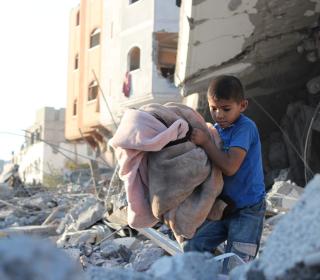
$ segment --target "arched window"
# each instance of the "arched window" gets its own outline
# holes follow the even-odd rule
[[[95,29],[91,32],[90,37],[90,48],[91,48],[100,44],[100,29],[96,28],[98,29]]]
[[[134,47],[129,51],[128,58],[128,70],[131,71],[135,70],[140,68],[140,49],[138,47]]]
[[[74,69],[78,69],[79,65],[79,56],[80,55],[76,54],[74,62]]]
[[[80,24],[80,11],[78,11],[76,15],[76,26],[79,26]]]
[[[95,100],[97,98],[98,92],[98,85],[96,81],[92,81],[89,85],[88,92],[88,101]]]

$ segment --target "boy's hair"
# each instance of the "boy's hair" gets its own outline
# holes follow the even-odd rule
[[[219,99],[224,99],[228,100],[231,99],[237,102],[239,102],[244,99],[245,99],[244,92],[242,84],[239,79],[233,76],[226,75],[222,75],[215,78],[211,81],[207,93],[208,97]]]

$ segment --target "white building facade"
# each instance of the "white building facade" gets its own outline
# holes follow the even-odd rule
[[[50,185],[58,179],[56,178],[62,178],[69,164],[79,164],[88,163],[88,159],[91,155],[92,152],[86,143],[70,143],[66,141],[64,135],[65,119],[65,109],[55,109],[51,107],[45,107],[37,111],[35,123],[25,131],[25,142],[18,154],[14,158],[14,163],[19,164],[19,174],[22,180],[26,183],[33,184],[38,183],[46,185]]]
[[[137,108],[148,103],[164,103],[172,101],[177,102],[181,101],[179,90],[174,84],[173,78],[175,69],[179,23],[179,8],[174,0],[110,0],[105,2],[105,46],[104,57],[102,86],[106,100],[100,101],[101,123],[107,127],[111,127],[114,121],[118,122],[126,108]],[[109,103],[109,109],[105,101]]]

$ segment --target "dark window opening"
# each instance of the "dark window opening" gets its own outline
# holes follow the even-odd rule
[[[177,49],[178,33],[159,32],[154,35],[155,36],[157,43],[158,56],[157,57],[157,68],[160,74],[165,78],[172,83],[173,83],[176,63]]]
[[[176,6],[181,7],[181,4],[182,0],[176,0]]]
[[[80,11],[78,11],[76,15],[76,26],[79,26],[80,24]]]
[[[140,1],[138,0],[129,0],[129,5],[130,5],[134,3]]]
[[[90,83],[88,91],[88,101],[95,100],[97,98],[98,92],[98,86],[96,82],[94,81]]]
[[[165,78],[166,78],[171,82],[173,83],[174,81],[175,65],[171,66],[173,67],[160,67],[160,71],[162,76]]]
[[[94,29],[90,36],[90,48],[91,48],[100,44],[100,31],[99,29],[95,29],[95,31]]]
[[[78,69],[79,65],[79,56],[78,53],[75,57],[74,65],[74,69]]]
[[[128,67],[129,71],[132,71],[140,68],[140,49],[138,47],[134,47],[129,51],[128,58]]]
[[[77,114],[77,100],[75,100],[73,104],[73,116],[76,116]]]

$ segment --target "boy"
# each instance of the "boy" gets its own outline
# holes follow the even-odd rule
[[[216,78],[211,82],[208,91],[208,101],[212,118],[216,122],[214,126],[217,130],[223,142],[222,150],[218,148],[204,131],[194,128],[191,137],[192,142],[202,147],[206,152],[212,163],[219,167],[223,174],[224,184],[222,196],[234,202],[235,207],[229,215],[218,221],[206,221],[197,231],[193,238],[184,242],[184,251],[213,251],[219,244],[227,240],[226,252],[234,252],[246,262],[252,260],[257,254],[261,238],[265,208],[265,190],[262,163],[261,146],[258,131],[254,122],[242,114],[247,107],[248,102],[245,98],[242,84],[236,77],[223,75]]]

